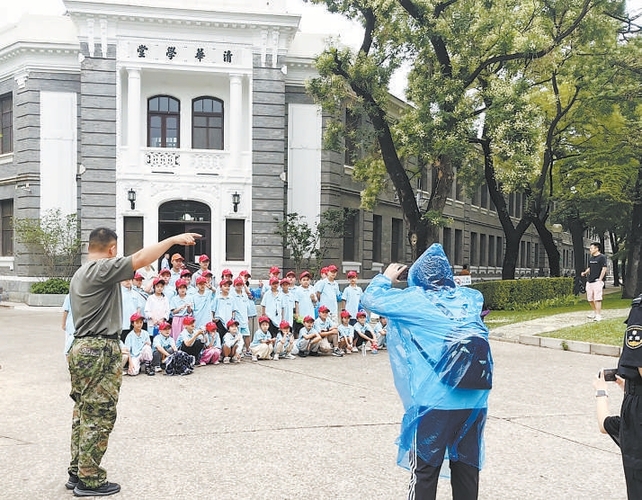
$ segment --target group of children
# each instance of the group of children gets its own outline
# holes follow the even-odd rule
[[[121,339],[124,373],[135,375],[141,372],[153,375],[165,368],[172,357],[188,354],[195,365],[239,363],[243,357],[254,361],[270,359],[275,360],[329,354],[339,357],[361,350],[377,354],[379,349],[386,348],[387,320],[383,317],[372,327],[365,311],[360,308],[361,289],[357,284],[357,272],[347,272],[349,283],[341,292],[335,278],[339,269],[332,265],[321,270],[322,278],[313,286],[309,271],[301,272],[297,286],[295,273],[290,271],[281,279],[279,267],[272,267],[266,285],[261,280],[255,288],[250,287],[250,272],[242,271],[235,279],[229,269],[223,270],[218,286],[213,285],[208,256],[202,255],[199,259],[200,269],[193,274],[183,266],[184,260],[180,254],[173,254],[170,268],[162,269],[158,275],[137,271],[133,278],[122,283],[123,321]],[[66,353],[73,342],[73,321],[70,317],[70,305],[68,299],[64,306],[63,328],[67,331]],[[256,333],[250,334],[251,319],[257,316],[257,303],[261,306]]]

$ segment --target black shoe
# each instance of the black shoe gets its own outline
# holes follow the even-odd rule
[[[71,490],[75,488],[78,483],[79,479],[77,475],[75,475],[69,474],[69,478],[66,484],[65,485],[66,489]]]
[[[311,351],[307,354],[310,356],[316,357],[320,356],[320,353],[317,351]]]
[[[298,354],[301,357],[307,357],[308,353],[305,351],[299,351]]]
[[[80,480],[73,491],[74,496],[80,497],[99,496],[107,496],[115,494],[119,492],[121,488],[119,484],[115,483],[107,482],[96,488],[90,488],[86,486]]]
[[[145,373],[150,376],[156,375],[153,367],[149,362],[145,364]]]

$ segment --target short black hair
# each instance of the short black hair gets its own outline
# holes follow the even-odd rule
[[[592,242],[591,241],[590,246],[595,246],[601,253],[602,249],[602,246],[600,242]]]
[[[95,229],[90,233],[88,247],[90,251],[99,251],[107,249],[110,246],[117,240],[117,236],[116,232],[108,228],[104,227],[100,227]]]

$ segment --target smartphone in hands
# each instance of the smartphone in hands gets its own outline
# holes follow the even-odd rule
[[[616,381],[617,368],[612,368],[610,369],[604,369],[599,373],[603,373],[605,382],[606,381],[612,381],[612,382]]]

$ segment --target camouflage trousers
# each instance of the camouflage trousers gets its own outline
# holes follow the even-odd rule
[[[71,460],[68,470],[69,474],[76,475],[90,488],[95,488],[106,482],[106,472],[100,465],[103,456],[107,449],[109,436],[113,428],[117,414],[117,405],[122,378],[121,352],[118,340],[92,337],[75,339],[68,356],[68,362],[71,379],[71,389],[70,396],[75,403],[73,411],[71,441]]]

